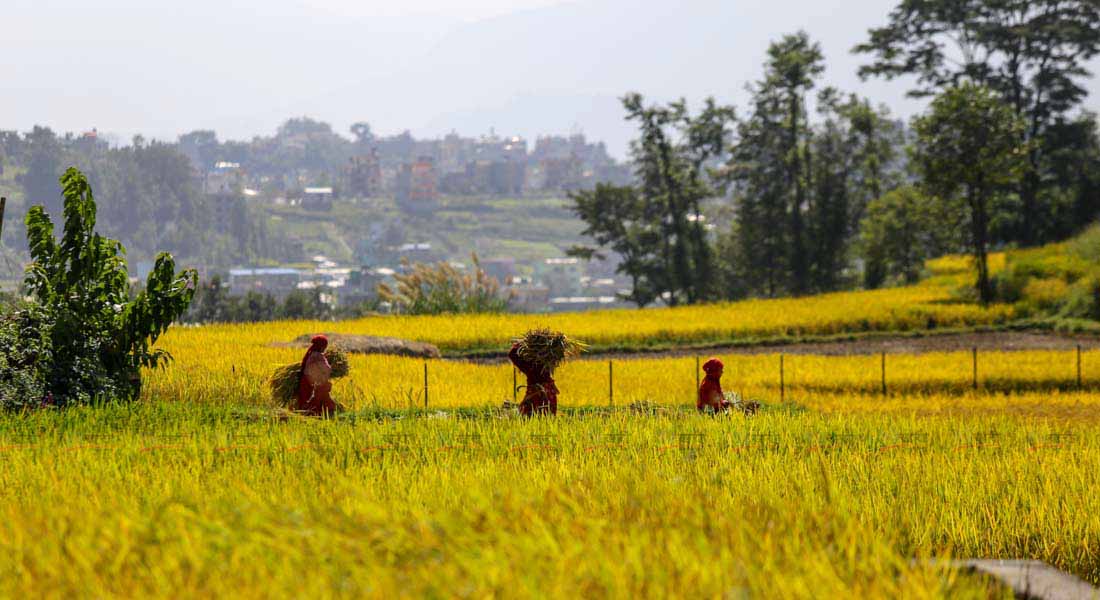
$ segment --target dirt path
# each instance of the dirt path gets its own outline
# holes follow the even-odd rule
[[[980,351],[1071,350],[1079,345],[1084,349],[1100,349],[1100,336],[1077,334],[1072,335],[1043,332],[995,331],[913,336],[879,336],[850,340],[795,343],[763,344],[758,345],[676,349],[646,352],[611,352],[592,355],[591,360],[660,358],[669,357],[722,355],[799,354],[834,356],[879,354],[883,352],[897,354],[914,354],[961,351],[976,348]],[[474,362],[492,364],[503,363],[507,358],[501,356],[470,359]]]

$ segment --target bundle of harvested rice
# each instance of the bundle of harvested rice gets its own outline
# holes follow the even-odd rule
[[[575,358],[588,349],[587,344],[571,338],[562,333],[545,328],[532,329],[515,341],[518,345],[518,353],[521,358],[535,365],[542,367],[544,371],[551,373],[567,358]]]
[[[748,416],[754,415],[761,407],[761,403],[754,400],[744,399],[738,394],[734,392],[726,392],[723,397],[730,404],[730,408],[740,412]]]
[[[294,399],[298,391],[301,371],[301,363],[294,363],[277,367],[268,382],[274,400],[281,406],[288,406]],[[325,350],[325,356],[332,368],[330,378],[339,378],[347,375],[350,368],[346,352],[339,348],[333,347]]]

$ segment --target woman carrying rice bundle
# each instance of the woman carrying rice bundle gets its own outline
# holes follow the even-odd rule
[[[555,370],[565,358],[575,356],[584,350],[584,345],[568,338],[561,333],[543,329],[530,331],[514,343],[509,353],[509,358],[519,371],[523,373],[527,380],[525,396],[519,407],[519,412],[522,416],[529,417],[533,415],[556,415],[559,390],[556,385],[553,376]]]
[[[311,340],[311,344],[302,361],[298,391],[294,410],[307,415],[316,416],[322,416],[334,414],[337,410],[337,406],[330,396],[332,385],[330,380],[332,373],[332,367],[325,356],[325,351],[328,345],[328,338],[323,335],[316,335]]]

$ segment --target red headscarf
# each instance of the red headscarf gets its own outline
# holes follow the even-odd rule
[[[704,363],[702,367],[703,371],[706,373],[708,378],[713,376],[720,370],[725,369],[722,361],[717,358],[711,358]]]

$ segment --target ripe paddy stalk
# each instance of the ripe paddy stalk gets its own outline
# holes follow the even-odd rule
[[[924,597],[985,592],[974,582],[909,558],[925,556],[1031,556],[1098,581],[1100,558],[1087,549],[1100,547],[1100,501],[1095,494],[1100,436],[1092,426],[1005,417],[959,416],[948,418],[869,414],[764,413],[752,419],[718,419],[690,414],[514,420],[487,419],[315,420],[264,421],[230,405],[163,403],[0,418],[5,469],[0,472],[0,550],[8,559],[0,569],[0,595],[170,596],[182,583],[196,595],[440,595],[473,591],[525,596],[538,590],[601,596],[671,595],[688,588],[708,597],[739,589],[756,596],[849,595]],[[1053,434],[1074,434],[1073,447],[1034,449]],[[976,436],[995,436],[1000,446],[960,450]],[[33,432],[29,447],[11,448],[19,432]]]

